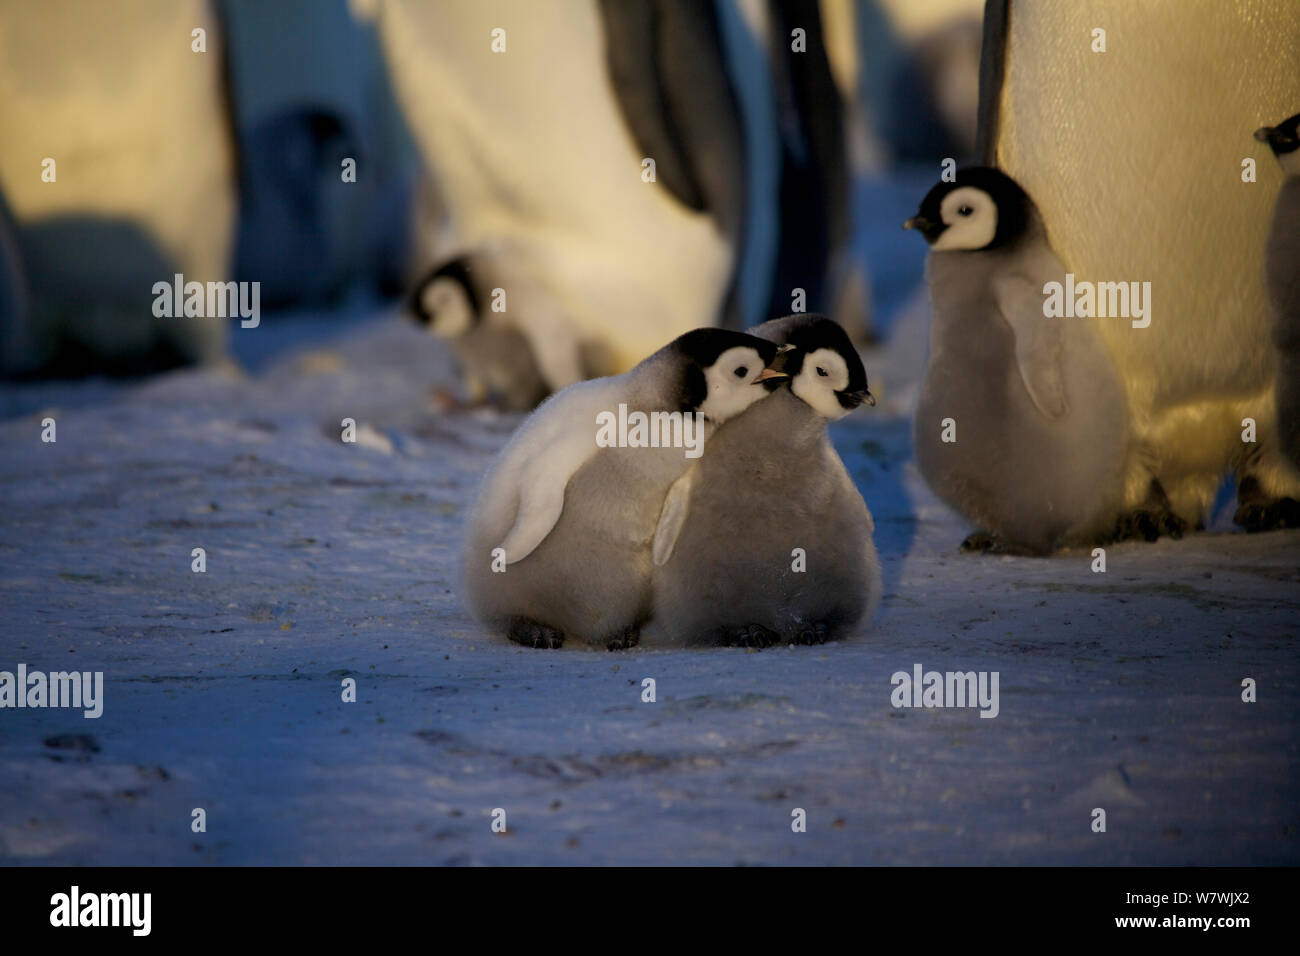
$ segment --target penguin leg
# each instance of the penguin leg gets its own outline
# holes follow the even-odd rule
[[[1300,472],[1283,455],[1277,420],[1277,409],[1272,401],[1261,401],[1262,412],[1256,411],[1259,433],[1257,442],[1243,443],[1241,455],[1235,465],[1238,493],[1238,505],[1233,520],[1249,533],[1300,527]]]
[[[639,645],[640,633],[640,624],[634,624],[615,634],[605,639],[606,648],[610,651],[631,649]]]
[[[1238,507],[1235,511],[1233,521],[1250,533],[1300,527],[1300,502],[1291,497],[1272,497],[1266,493],[1258,480],[1253,476],[1246,476],[1240,480],[1238,488]]]
[[[1164,489],[1157,479],[1153,478],[1149,484],[1147,498],[1140,506],[1129,512],[1119,515],[1110,538],[1115,542],[1140,539],[1150,542],[1157,540],[1162,535],[1179,540],[1191,525],[1174,513]]]
[[[514,617],[510,620],[507,630],[507,637],[512,641],[526,647],[548,649],[559,649],[564,643],[564,634],[558,630],[524,617]]]

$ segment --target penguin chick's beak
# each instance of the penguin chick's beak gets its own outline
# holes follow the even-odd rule
[[[864,403],[874,407],[876,404],[876,399],[867,388],[862,390],[838,392],[837,395],[841,405],[845,408],[851,410],[856,408]]]
[[[937,239],[947,227],[943,222],[936,222],[918,214],[906,220],[903,224],[903,229],[915,230],[922,234],[927,243],[931,243]]]
[[[1263,126],[1256,130],[1253,135],[1256,140],[1260,142],[1270,142],[1270,136],[1273,132],[1273,127]]]
[[[789,373],[786,370],[790,354],[795,347],[789,345],[782,345],[778,350],[773,360],[769,362],[757,378],[755,383],[761,383],[789,377]]]

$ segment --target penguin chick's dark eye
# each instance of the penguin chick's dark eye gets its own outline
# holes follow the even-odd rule
[[[747,376],[748,370],[746,366],[740,366],[734,371],[734,375],[738,378],[743,378]]]
[[[816,367],[816,371],[819,376],[824,377],[828,377],[828,373],[824,368],[820,367]]]
[[[967,205],[962,205],[958,210],[959,215],[966,217],[970,216],[973,212],[973,208]]]

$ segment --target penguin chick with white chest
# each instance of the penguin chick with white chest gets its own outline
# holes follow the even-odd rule
[[[523,424],[487,473],[468,527],[463,556],[463,593],[466,605],[483,624],[528,647],[559,647],[569,637],[615,649],[633,646],[650,611],[651,541],[668,489],[696,458],[713,429],[769,395],[764,383],[783,374],[767,367],[778,354],[775,343],[734,331],[702,328],[681,336],[622,375],[576,383],[545,401]],[[606,440],[610,420],[642,424],[640,436],[631,427],[613,443]]]
[[[416,319],[436,337],[446,341],[456,354],[470,403],[486,402],[517,411],[531,410],[548,395],[579,381],[610,373],[610,361],[592,342],[579,340],[562,309],[543,282],[532,276],[507,243],[497,243],[468,252],[437,267],[417,285],[409,306]],[[497,304],[504,306],[507,291],[516,304],[512,310],[497,311]]]
[[[1067,544],[1109,536],[1121,507],[1130,445],[1126,395],[1104,346],[1089,320],[1045,317],[1045,284],[1062,281],[1067,271],[1052,249],[1034,202],[1012,179],[994,168],[974,167],[957,171],[954,182],[940,182],[926,196],[917,215],[903,224],[920,232],[930,246],[927,275],[933,312],[930,354],[914,423],[918,467],[934,492],[982,530],[964,544],[1043,553]]]
[[[841,418],[865,401],[874,404],[861,361],[843,328],[821,316],[801,314],[767,322],[750,331],[787,347],[780,357],[791,384],[721,428],[700,460],[672,487],[654,541],[654,621],[668,641],[684,644],[766,646],[782,643],[817,644],[850,636],[873,614],[881,594],[880,567],[872,539],[874,525],[867,507],[826,434],[827,422]]]
[[[1274,314],[1273,340],[1278,352],[1278,373],[1275,389],[1280,443],[1283,451],[1296,468],[1300,468],[1300,114],[1296,114],[1274,127],[1263,127],[1256,131],[1255,138],[1268,144],[1276,156],[1286,178],[1276,198],[1269,236],[1266,264],[1266,282]]]

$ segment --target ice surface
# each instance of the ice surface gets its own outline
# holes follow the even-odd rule
[[[331,342],[302,345],[290,325],[232,330],[237,354],[263,355],[250,376],[230,367],[174,373],[142,384],[16,385],[1,389],[0,668],[104,670],[107,702],[98,721],[60,710],[0,710],[0,862],[11,864],[1141,863],[1152,864],[1297,863],[1297,627],[1300,533],[1232,534],[1227,507],[1206,535],[1108,548],[1108,573],[1092,574],[1086,551],[1045,559],[962,556],[956,547],[969,528],[928,493],[910,461],[909,412],[924,355],[925,309],[915,295],[867,366],[881,403],[834,428],[834,439],[875,515],[887,589],[883,611],[863,638],[846,644],[756,651],[527,651],[480,633],[455,598],[455,538],[479,474],[519,419],[485,412],[438,413],[428,392],[453,380],[441,347],[393,314],[346,324]],[[973,710],[894,710],[889,676],[919,663],[931,670],[998,670],[1002,712],[990,721]],[[339,442],[340,419],[353,417],[370,440],[354,446]],[[60,734],[89,734],[99,749],[47,747]],[[40,443],[40,419],[56,417],[58,443]],[[207,549],[207,573],[191,573],[191,548]],[[343,677],[357,678],[358,702],[340,701]],[[1240,680],[1258,681],[1258,703],[1242,703]],[[492,809],[506,809],[508,833],[490,832]],[[657,703],[641,703],[642,678],[657,680]],[[1107,833],[1090,831],[1094,806],[1107,809]],[[194,807],[207,810],[207,833],[190,832]],[[793,808],[807,810],[807,833],[791,832]]]

